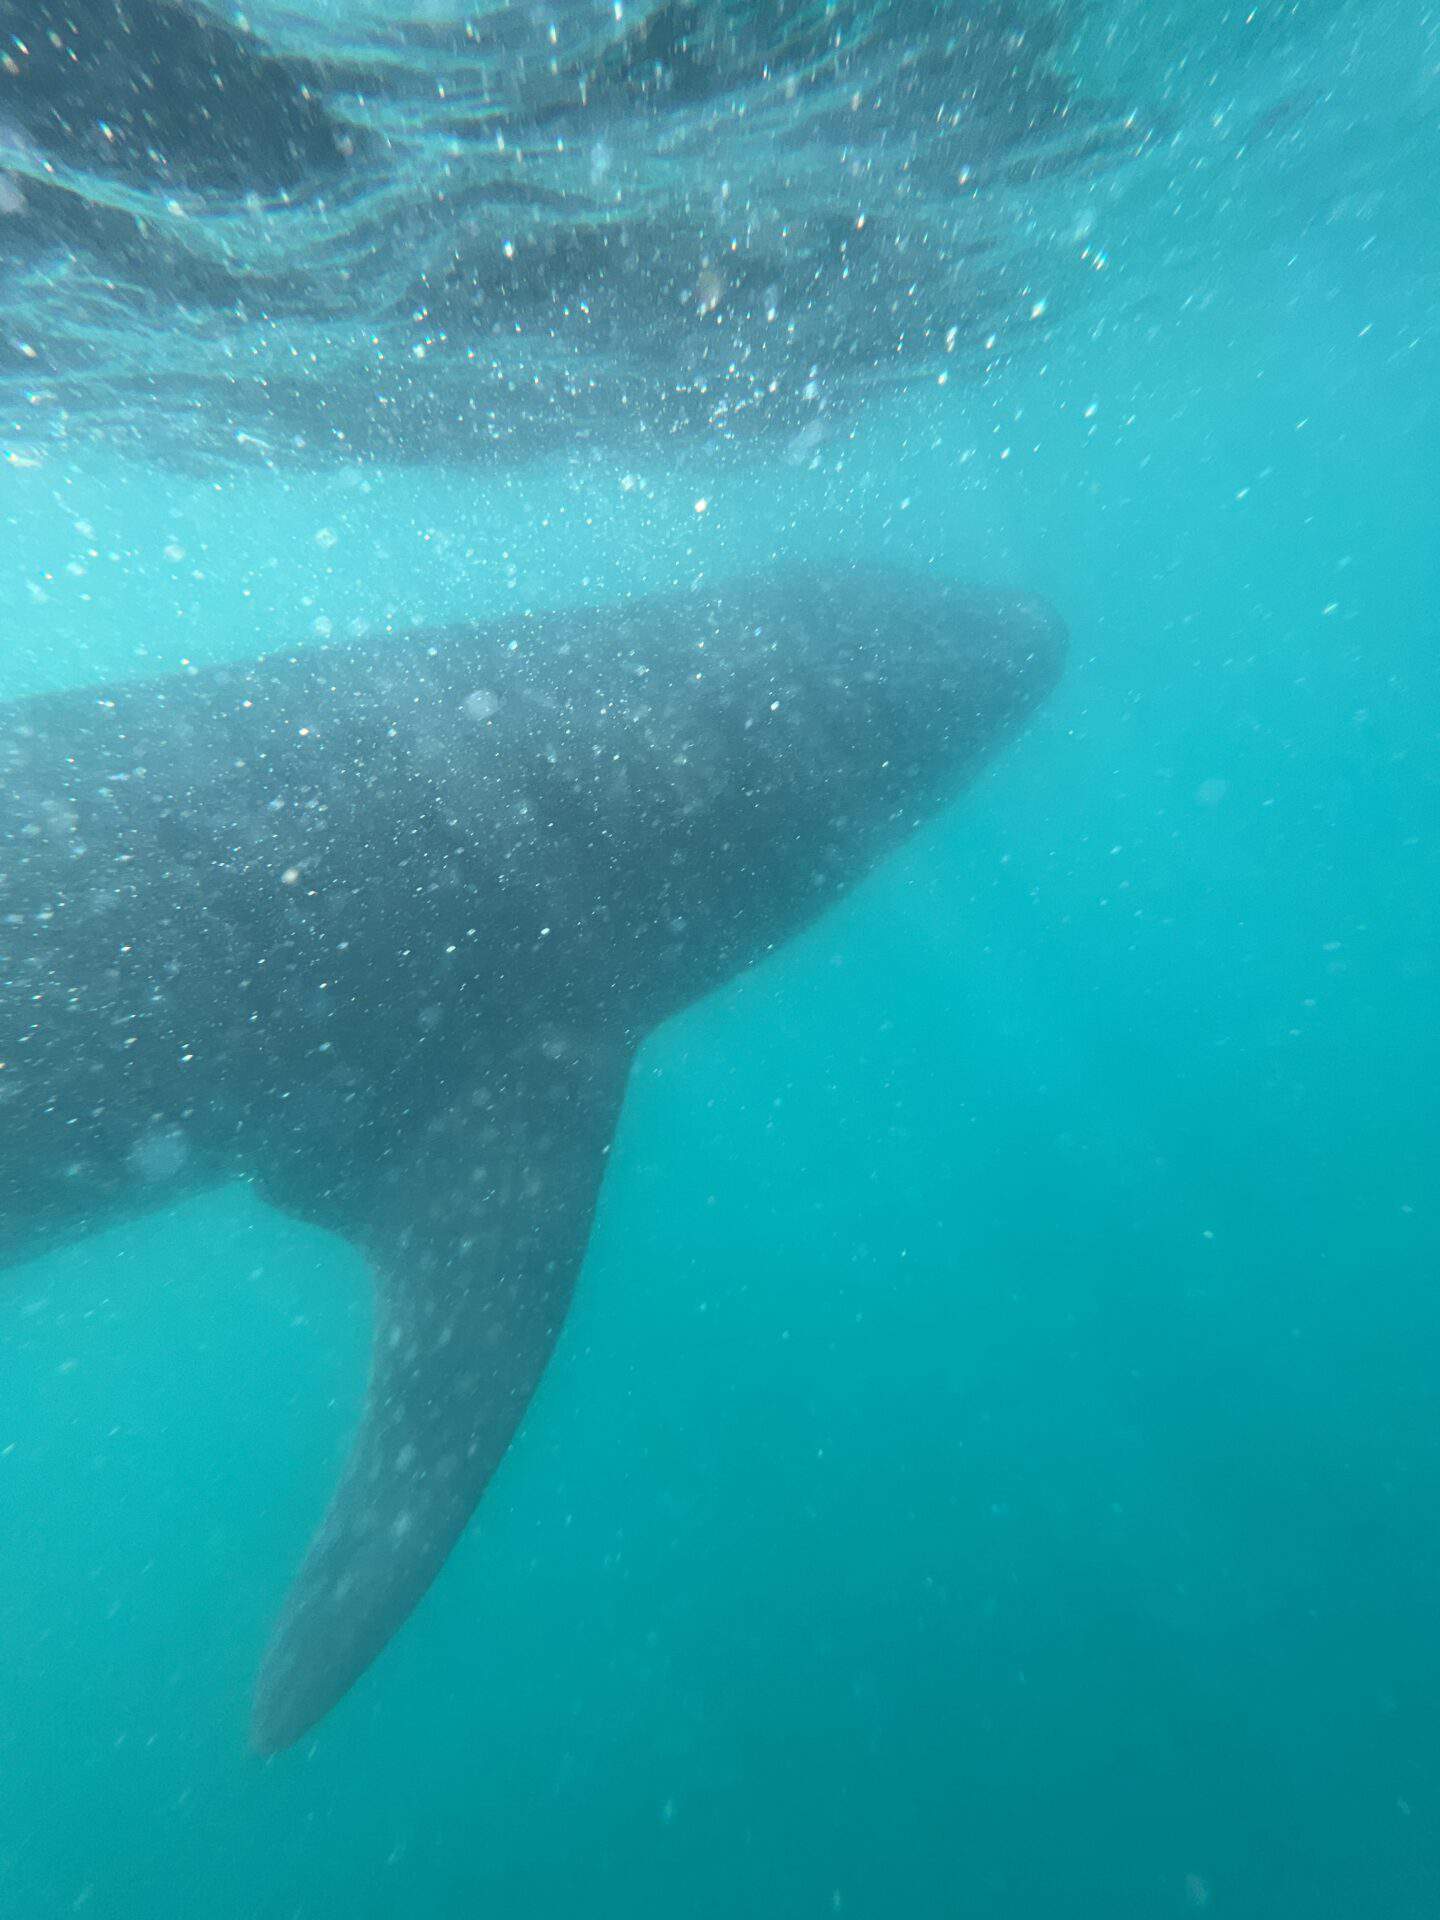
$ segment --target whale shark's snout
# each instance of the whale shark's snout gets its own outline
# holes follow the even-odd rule
[[[947,724],[973,717],[976,738],[991,746],[1047,696],[1061,677],[1068,651],[1068,632],[1055,607],[1039,595],[982,589],[925,575],[904,586],[892,581],[890,591],[898,596],[897,625],[912,636],[909,643],[916,654],[929,660]]]
[[[974,713],[982,741],[987,727],[994,727],[994,741],[1001,740],[1047,698],[1062,676],[1068,653],[1068,632],[1058,612],[1045,598],[1031,594],[985,593],[956,586],[938,588],[938,617],[951,664],[950,689],[960,708]]]
[[[1009,624],[1012,670],[1025,678],[1029,685],[1032,704],[1037,704],[1053,690],[1063,674],[1069,651],[1068,629],[1057,609],[1048,600],[1036,594],[1000,595],[998,601],[1002,616]]]
[[[1061,677],[1067,652],[1067,632],[1055,608],[1038,596],[977,588],[927,572],[858,566],[790,580],[792,598],[806,613],[774,643],[793,665],[793,689],[787,689],[793,729],[784,746],[801,774],[789,799],[790,819],[843,802],[841,843],[831,849],[832,862],[851,879],[875,851],[950,801],[1003,742],[1019,730]],[[823,833],[818,817],[809,830]]]
[[[421,636],[400,647],[291,653],[166,681],[48,697],[0,709],[0,1036],[9,1104],[0,1140],[0,1263],[241,1173],[265,1201],[349,1239],[375,1275],[375,1333],[369,1392],[346,1469],[277,1621],[257,1691],[252,1740],[267,1754],[294,1742],[342,1697],[423,1598],[507,1449],[565,1320],[635,1048],[657,1023],[772,951],[818,915],[953,796],[1049,692],[1064,664],[1064,628],[1047,604],[878,568],[768,573],[698,590]]]

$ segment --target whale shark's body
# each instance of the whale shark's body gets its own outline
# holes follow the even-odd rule
[[[514,1432],[558,1334],[581,1260],[630,1062],[644,1034],[809,923],[956,790],[1054,682],[1063,649],[1058,622],[1037,602],[974,594],[924,577],[855,571],[779,575],[626,604],[310,653],[0,706],[0,1263],[12,1263],[208,1184],[247,1176],[272,1204],[346,1236],[371,1262],[378,1298],[371,1390],[349,1465],[278,1624],[258,1688],[254,1740],[266,1752],[290,1743],[335,1703],[409,1613],[441,1566]]]

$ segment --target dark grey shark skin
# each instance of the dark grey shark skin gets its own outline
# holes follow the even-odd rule
[[[0,709],[0,1256],[8,1265],[209,1184],[247,1177],[273,1205],[344,1235],[367,1255],[377,1285],[373,1377],[351,1459],[277,1624],[258,1686],[252,1739],[263,1753],[288,1746],[330,1709],[381,1650],[433,1581],[507,1447],[557,1338],[582,1258],[631,1059],[647,1032],[809,924],[963,785],[1056,681],[1065,651],[1061,623],[1043,603],[947,586],[928,576],[857,570],[772,574],[597,610],[538,615],[342,649],[272,653],[254,664],[13,703]]]

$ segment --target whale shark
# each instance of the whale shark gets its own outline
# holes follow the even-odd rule
[[[439,1572],[515,1432],[559,1334],[582,1262],[631,1061],[646,1034],[807,927],[958,793],[1058,680],[1066,644],[1061,619],[1040,599],[958,585],[929,573],[842,566],[784,569],[593,607],[270,653],[255,661],[14,701],[0,707],[0,1263],[7,1266],[225,1181],[246,1180],[269,1205],[344,1237],[369,1263],[375,1298],[372,1377],[348,1462],[275,1626],[256,1689],[251,1741],[265,1755],[292,1744],[330,1710],[383,1649]]]

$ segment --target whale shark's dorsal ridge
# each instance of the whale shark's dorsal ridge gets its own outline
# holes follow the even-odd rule
[[[1039,601],[960,589],[925,575],[857,569],[783,572],[624,604],[451,630],[369,648],[289,654],[169,680],[50,696],[0,707],[0,1260],[9,1263],[230,1176],[249,1177],[271,1203],[341,1234],[366,1254],[376,1281],[376,1327],[370,1391],[348,1466],[279,1620],[259,1683],[253,1739],[263,1752],[290,1744],[336,1703],[414,1607],[437,1573],[510,1441],[558,1335],[583,1254],[630,1061],[647,1031],[799,931],[953,795],[1055,682],[1064,652],[1060,623]]]

